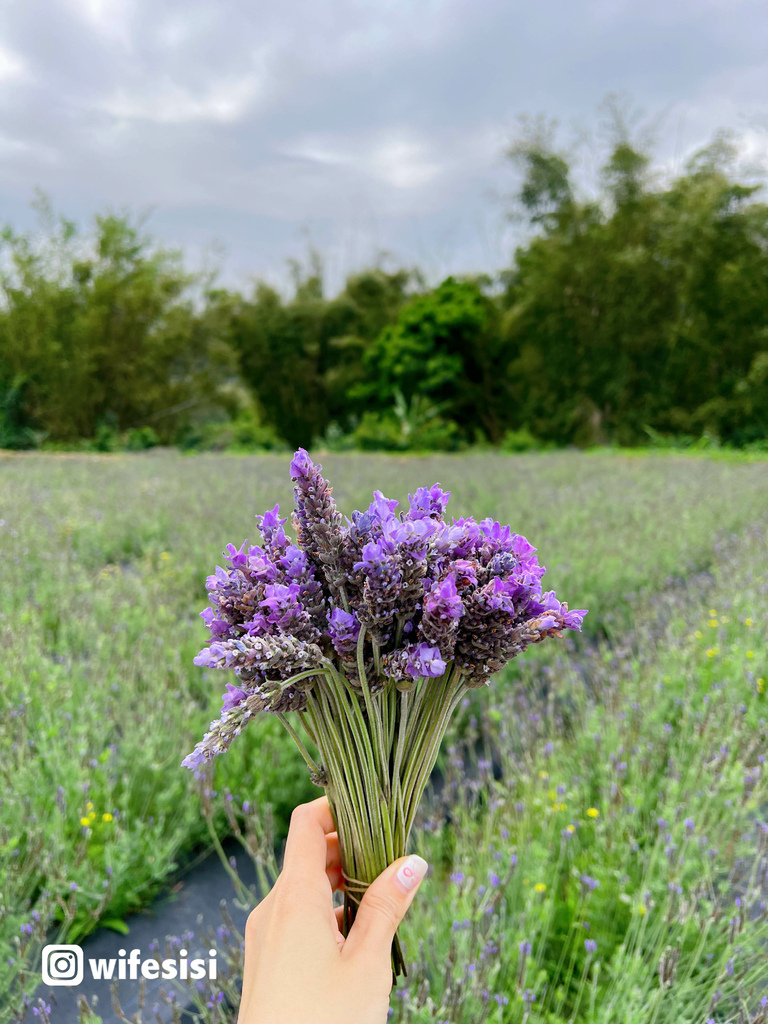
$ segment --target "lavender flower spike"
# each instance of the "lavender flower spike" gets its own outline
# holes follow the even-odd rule
[[[211,723],[210,730],[196,746],[193,752],[182,761],[182,766],[197,771],[219,754],[227,750],[233,741],[242,731],[254,714],[264,710],[266,702],[257,694],[253,694],[229,711],[222,712],[221,718]]]
[[[332,597],[338,600],[344,583],[345,575],[341,565],[344,531],[341,516],[332,497],[331,488],[321,474],[321,466],[314,465],[305,449],[299,448],[291,463],[291,477],[294,483],[295,509],[294,521],[299,545],[307,554],[311,561],[322,570]]]

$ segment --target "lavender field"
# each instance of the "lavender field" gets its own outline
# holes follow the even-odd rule
[[[452,726],[436,793],[425,807],[415,846],[433,867],[402,929],[410,975],[392,995],[392,1020],[404,1022],[631,1022],[768,1022],[768,802],[766,795],[768,640],[768,463],[666,455],[559,452],[546,454],[407,457],[340,455],[323,458],[342,512],[366,506],[375,487],[400,500],[418,485],[438,481],[452,492],[452,514],[490,515],[529,537],[548,571],[544,581],[575,607],[590,608],[583,635],[525,654],[491,689],[474,694]],[[292,805],[318,794],[278,722],[258,722],[217,766],[212,795],[178,765],[218,709],[223,684],[191,663],[206,635],[197,614],[206,604],[204,580],[226,543],[255,537],[254,513],[290,499],[286,456],[183,456],[159,451],[140,455],[0,456],[1,658],[0,663],[0,1003],[5,1019],[33,1019],[24,997],[39,983],[38,960],[47,935],[76,941],[102,924],[119,930],[127,913],[150,902],[194,855],[234,831],[241,834],[267,880]],[[213,938],[227,964],[212,988],[177,994],[177,1001],[194,998],[204,1024],[235,1020],[241,939],[224,925]]]

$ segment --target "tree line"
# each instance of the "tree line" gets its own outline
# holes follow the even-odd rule
[[[519,138],[508,152],[521,174],[513,205],[529,229],[508,267],[495,276],[451,277],[432,287],[417,270],[372,267],[351,275],[336,296],[326,296],[320,259],[294,265],[292,294],[286,295],[260,280],[248,295],[218,286],[215,279],[186,271],[181,253],[157,245],[137,220],[112,214],[97,216],[87,237],[38,199],[43,232],[18,233],[7,227],[0,236],[0,447],[97,446],[271,447],[324,444],[328,447],[397,450],[455,450],[475,443],[507,446],[684,443],[706,438],[737,446],[768,444],[768,209],[755,185],[738,180],[736,144],[721,133],[670,180],[661,180],[648,151],[619,132],[600,173],[598,195],[579,197],[572,160],[541,127]]]

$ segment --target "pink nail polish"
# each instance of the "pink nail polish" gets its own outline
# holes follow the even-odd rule
[[[404,892],[409,893],[413,891],[419,884],[425,875],[428,869],[428,864],[424,859],[417,855],[411,855],[400,867],[396,873],[395,878],[395,882]]]

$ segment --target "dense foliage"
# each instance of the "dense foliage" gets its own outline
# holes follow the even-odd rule
[[[81,240],[71,222],[56,221],[43,203],[43,235],[3,232],[0,283],[0,445],[13,448],[88,440],[98,447],[148,447],[159,442],[206,448],[326,445],[335,449],[448,450],[488,443],[516,450],[537,445],[687,443],[706,437],[714,444],[768,446],[768,205],[758,198],[759,187],[739,180],[736,145],[724,135],[690,159],[683,173],[668,181],[653,170],[649,153],[620,132],[613,141],[595,197],[579,198],[570,157],[558,152],[549,136],[539,131],[524,135],[508,152],[523,172],[514,204],[532,231],[499,277],[449,278],[431,289],[417,271],[369,269],[351,276],[336,297],[325,295],[320,259],[313,253],[308,269],[294,264],[294,292],[288,297],[260,281],[247,296],[186,272],[179,254],[156,247],[137,225],[115,215],[97,217],[91,238]]]
[[[646,426],[660,432],[699,435],[705,430],[737,444],[768,436],[768,206],[755,200],[756,187],[738,184],[729,175],[736,154],[722,138],[690,160],[686,173],[665,188],[653,187],[648,158],[620,140],[604,169],[604,202],[576,202],[565,161],[550,162],[544,174],[538,142],[515,150],[528,171],[520,200],[542,232],[517,254],[515,269],[509,274],[504,335],[509,347],[508,377],[518,422],[528,424],[534,434],[561,442],[615,442],[632,445],[643,439]]]
[[[81,241],[73,223],[55,219],[44,201],[40,205],[44,232],[41,240],[5,229],[0,237],[0,411],[0,444],[10,447],[29,447],[39,430],[41,436],[65,442],[98,437],[103,430],[143,431],[146,438],[174,441],[193,409],[208,409],[210,392],[234,365],[212,322],[212,310],[196,308],[190,294],[194,279],[184,272],[180,254],[155,248],[149,238],[123,218],[112,215],[96,217],[93,238]]]

